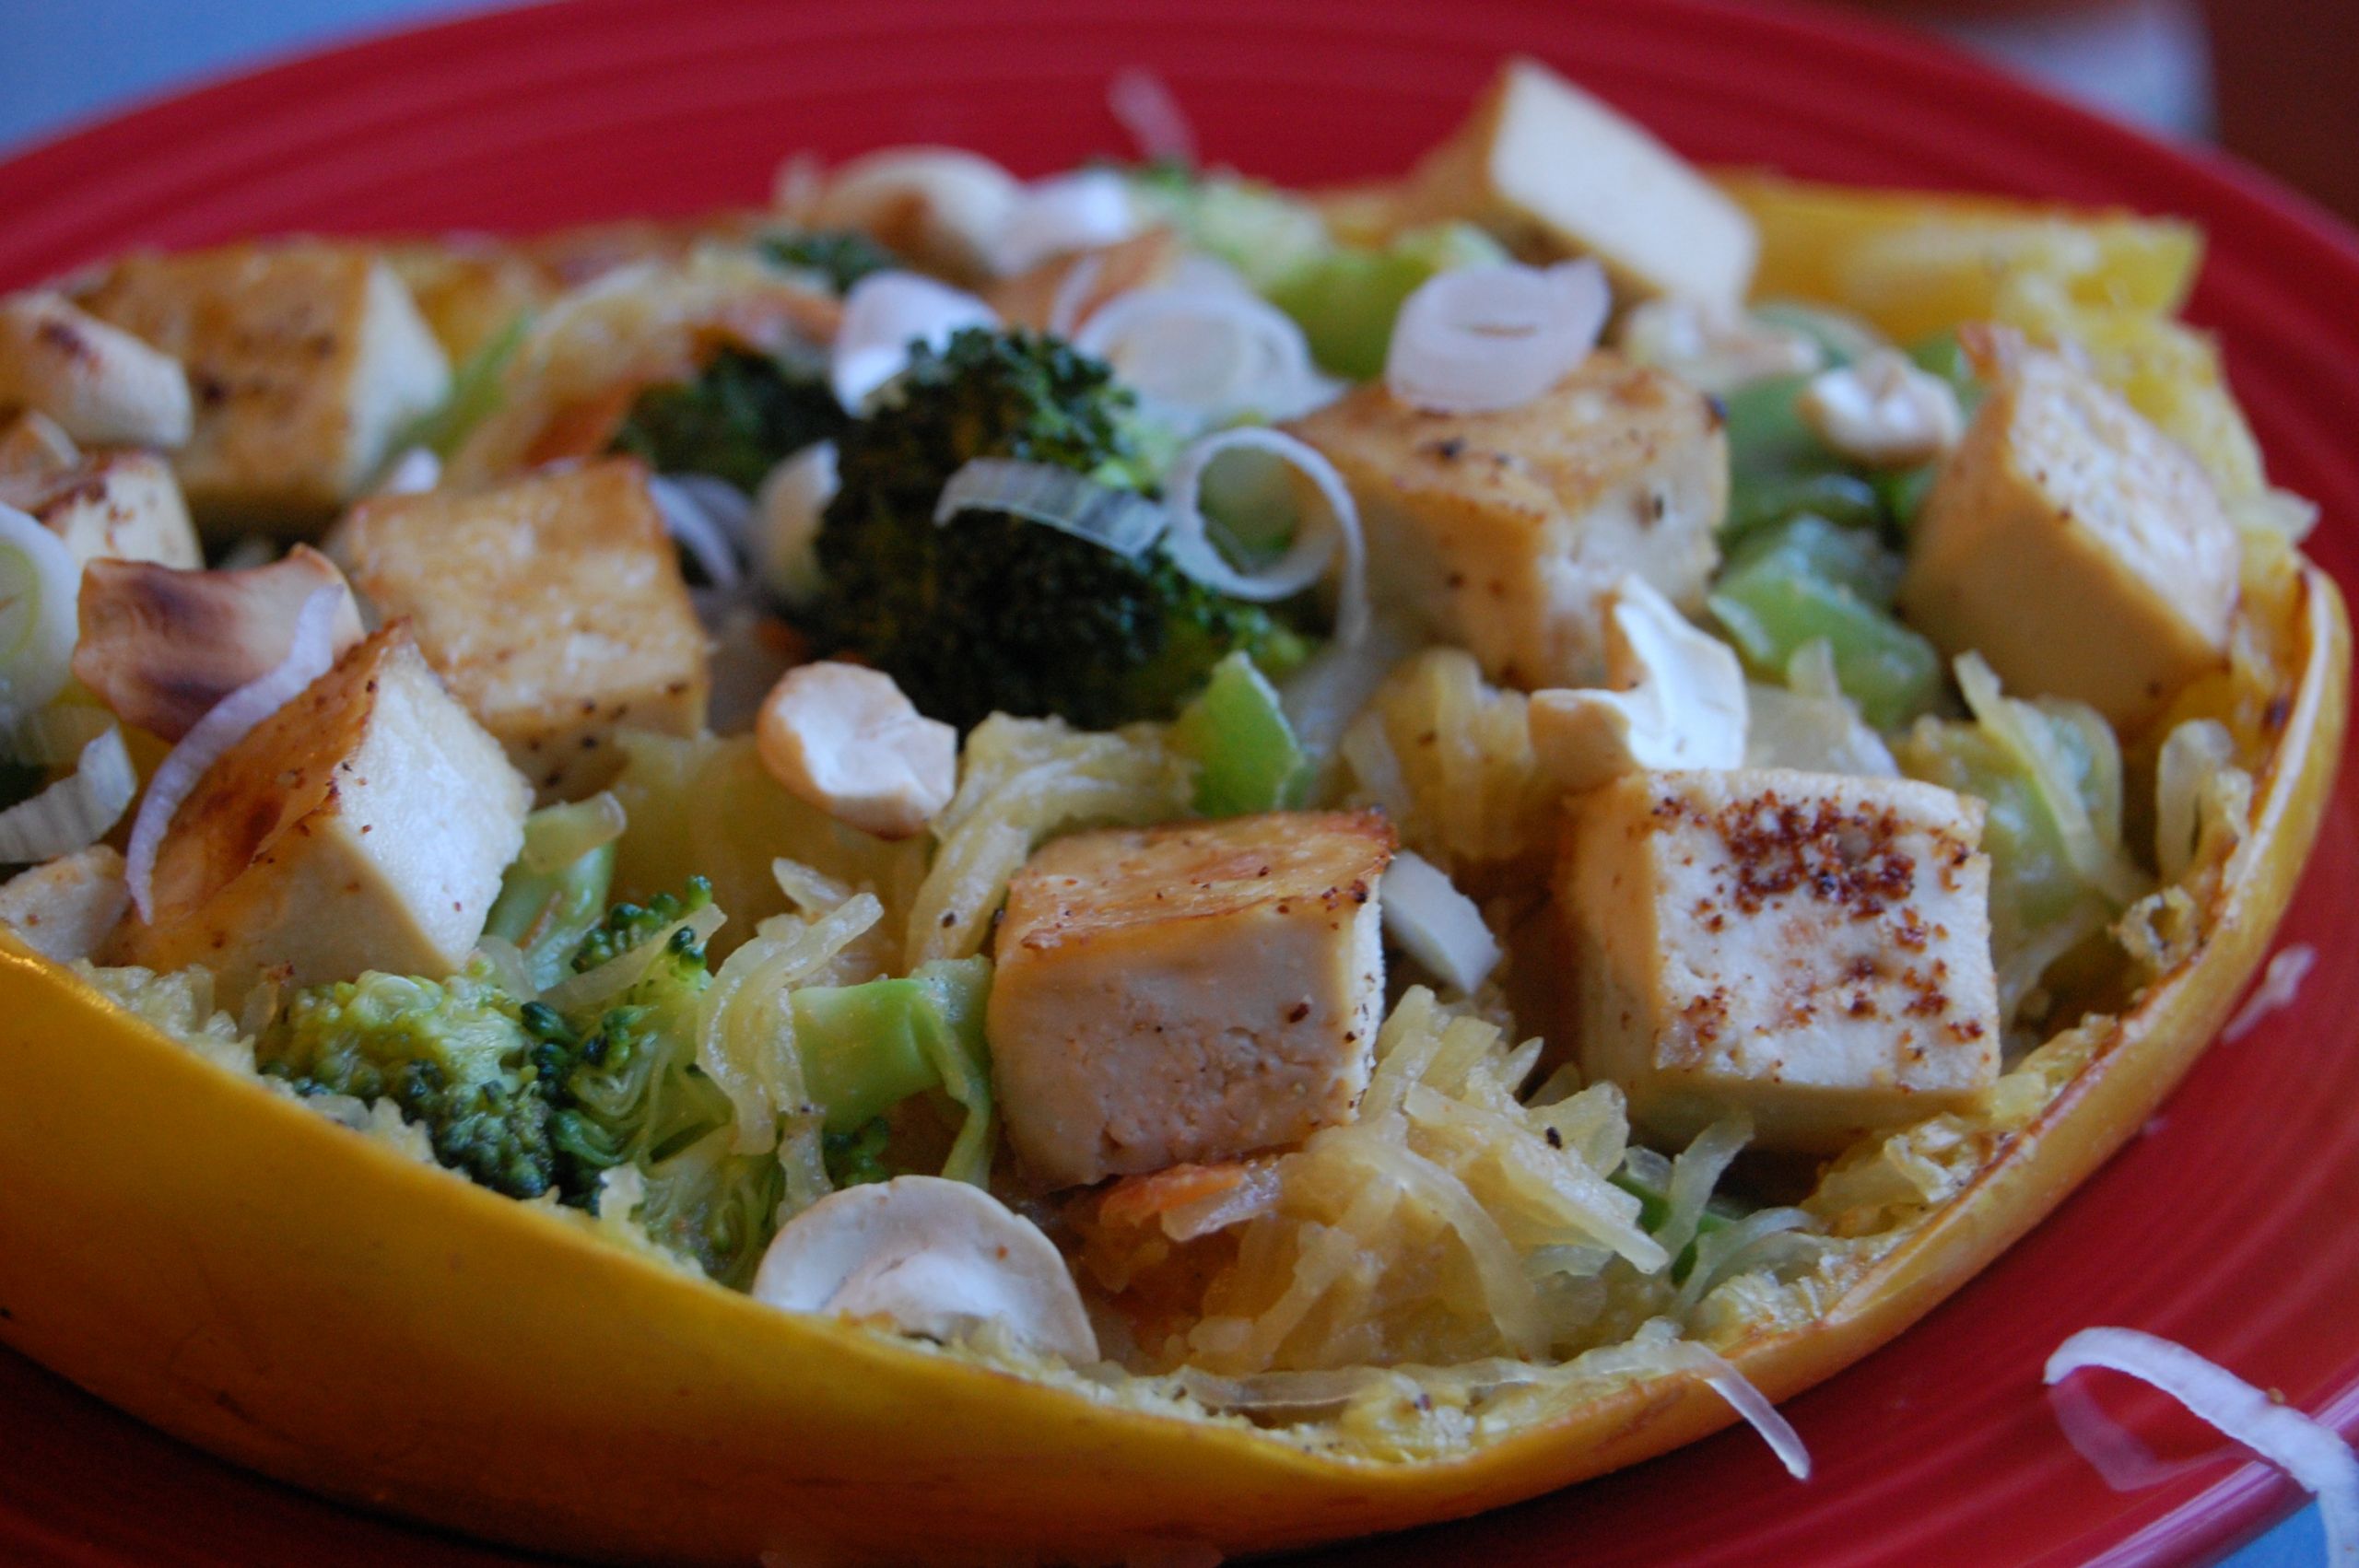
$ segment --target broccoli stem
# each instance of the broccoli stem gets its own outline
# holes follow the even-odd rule
[[[992,971],[988,958],[930,962],[907,977],[879,979],[854,986],[805,988],[792,996],[795,1046],[809,1098],[823,1109],[823,1133],[839,1141],[851,1139],[890,1107],[915,1094],[939,1088],[968,1113],[943,1174],[980,1185],[987,1179],[993,1106],[982,1020]]]
[[[513,943],[523,955],[527,975],[537,989],[546,989],[567,974],[574,952],[602,919],[616,859],[612,842],[596,847],[553,870],[533,870],[548,857],[534,850],[578,832],[582,814],[595,808],[585,802],[545,808],[526,819],[524,850],[504,874],[501,890],[487,919],[486,932]]]

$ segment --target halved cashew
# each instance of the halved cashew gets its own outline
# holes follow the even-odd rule
[[[1532,693],[1529,710],[1532,743],[1543,772],[1567,792],[1592,789],[1625,772],[1644,769],[1738,767],[1743,762],[1747,715],[1745,683],[1734,651],[1690,624],[1659,591],[1635,575],[1622,579],[1608,597],[1605,636],[1608,677],[1616,690],[1554,689]]]
[[[988,158],[950,147],[913,146],[882,149],[850,161],[828,176],[809,205],[807,220],[814,228],[858,229],[923,267],[945,269],[958,276],[990,275],[1001,239],[1023,190],[1014,176]]]
[[[1814,377],[1799,396],[1797,411],[1827,445],[1842,455],[1875,467],[1907,467],[1928,462],[1955,446],[1965,432],[1965,415],[1955,392],[1946,380],[1922,369],[1895,349],[1879,349],[1843,368],[1827,370]]]
[[[193,426],[193,402],[182,364],[129,333],[92,317],[53,290],[32,290],[0,298],[0,404],[34,409],[49,416],[70,437],[81,443],[175,449],[188,441]]]
[[[1628,310],[1616,339],[1623,352],[1634,360],[1667,370],[1703,392],[1722,395],[1768,379],[1813,373],[1824,366],[1825,355],[1818,344],[1801,331],[1763,321],[1735,307],[1687,298],[1664,298],[1640,303]]]
[[[883,1323],[898,1331],[945,1341],[980,1324],[993,1324],[1027,1348],[1079,1363],[1097,1360],[1097,1340],[1064,1259],[1041,1231],[977,1187],[936,1176],[906,1176],[831,1194],[789,1222],[771,1242],[751,1289],[755,1298],[778,1307]]]
[[[887,674],[858,665],[823,661],[789,671],[765,699],[756,723],[757,750],[767,770],[792,793],[847,825],[886,839],[914,837],[950,800],[956,788],[957,734],[954,727],[921,716]]]
[[[312,592],[325,586],[342,594],[331,632],[339,655],[365,636],[358,607],[342,574],[324,556],[299,544],[288,557],[265,566],[235,570],[183,570],[145,562],[95,559],[85,569],[79,597],[79,638],[72,660],[73,673],[126,724],[176,741],[223,697],[279,664],[287,656],[298,615]]]

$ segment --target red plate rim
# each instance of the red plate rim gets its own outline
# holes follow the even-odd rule
[[[1532,0],[1459,0],[1450,18],[1461,43],[1414,96],[1452,109],[1465,100],[1467,61],[1526,41],[1543,58],[1610,45],[1622,51],[1620,76],[1594,85],[1656,123],[1661,98],[1706,85],[1713,102],[1684,101],[1665,132],[1676,145],[1743,161],[1741,123],[1779,102],[1791,113],[1787,166],[1832,178],[1880,158],[1924,169],[1911,182],[2181,211],[2206,224],[2216,245],[2190,312],[2199,322],[2233,327],[2228,359],[2281,481],[2319,498],[2330,522],[2313,548],[2346,583],[2353,580],[2359,463],[2344,454],[2359,402],[2359,238],[2304,199],[2220,154],[2164,145],[1895,29],[1849,15],[1731,0],[1597,0],[1560,12]],[[423,115],[463,117],[499,99],[509,60],[528,59],[540,84],[591,79],[620,59],[660,71],[702,71],[727,93],[747,89],[726,56],[747,38],[782,37],[831,7],[723,0],[691,9],[660,0],[551,0],[362,38],[169,95],[26,148],[0,167],[0,282],[19,287],[139,240],[182,245],[253,230],[223,216],[299,200],[306,171],[277,178],[291,152],[315,154],[314,180],[358,179],[372,140]],[[1138,42],[1117,49],[1216,98],[1225,69],[1206,38],[1252,12],[1253,26],[1330,36],[1347,14],[1371,61],[1391,65],[1435,29],[1426,0],[1004,0],[983,23],[955,0],[867,0],[839,31],[873,38],[938,29],[1014,36],[1082,19],[1066,80],[1102,81],[1109,28]],[[2249,1465],[2156,1489],[2052,1562],[2133,1562],[2222,1552],[2289,1508],[2299,1493],[2267,1467]],[[595,207],[572,187],[543,202],[533,223],[712,205],[710,170]],[[397,167],[355,204],[362,231],[435,227],[436,214]],[[2339,1430],[2359,1432],[2359,1340],[2307,1401]],[[1351,169],[1331,148],[1323,165],[1268,171],[1297,179],[1384,171],[1400,161],[1387,153]],[[1209,151],[1259,170],[1253,144],[1226,145],[1215,121]],[[1097,146],[1115,145],[1091,95],[1092,114],[1071,117]],[[1812,93],[1839,82],[1847,113],[1816,114]],[[1888,116],[1889,144],[1857,144],[1858,122]],[[1348,74],[1302,74],[1348,93]],[[660,57],[639,63],[628,50],[652,38]],[[2335,814],[2354,813],[2347,770]],[[2301,905],[2330,922],[2313,884]],[[1414,146],[1433,126],[1390,138]],[[2056,154],[2044,164],[2023,150],[2044,145]]]

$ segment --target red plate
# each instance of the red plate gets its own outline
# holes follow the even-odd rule
[[[14,287],[133,244],[188,244],[283,229],[513,228],[760,200],[779,154],[806,146],[834,157],[892,142],[949,141],[1036,171],[1122,146],[1101,102],[1110,75],[1136,64],[1160,72],[1198,122],[1210,157],[1290,181],[1394,171],[1448,129],[1503,53],[1535,53],[1636,112],[1691,155],[1822,177],[2121,203],[2201,220],[2213,240],[2195,314],[2226,337],[2235,380],[2282,482],[2323,502],[2328,521],[2311,548],[2351,588],[2359,565],[2359,246],[2316,212],[2237,169],[2145,141],[1975,68],[1846,19],[1690,0],[815,0],[792,6],[742,0],[588,0],[420,30],[289,64],[143,110],[0,167],[0,281]],[[1789,1407],[1820,1469],[1798,1487],[1741,1431],[1571,1492],[1478,1520],[1358,1549],[1357,1562],[2062,1564],[2181,1562],[2216,1555],[2288,1509],[2296,1493],[2265,1468],[2224,1457],[2146,1492],[2113,1494],[2061,1441],[2037,1383],[2044,1355],[2080,1326],[2123,1323],[2178,1339],[2350,1431],[2359,1430],[2359,976],[2340,959],[2359,939],[2359,909],[2333,890],[2359,871],[2359,770],[2348,769],[2285,938],[2330,954],[2290,1011],[2209,1055],[2143,1138],[2024,1243],[1894,1346]],[[0,1353],[0,1560],[97,1564],[485,1564],[524,1561],[354,1515],[233,1471],[141,1428],[22,1362]]]

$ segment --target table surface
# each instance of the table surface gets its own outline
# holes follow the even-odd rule
[[[78,0],[76,5],[27,6],[11,18],[11,46],[0,54],[0,153],[135,102],[207,78],[352,35],[486,7],[480,0],[248,0],[237,6],[191,7],[182,0]],[[2228,1560],[2226,1568],[2311,1568],[2325,1562],[2323,1534],[2316,1508],[2309,1506]]]

